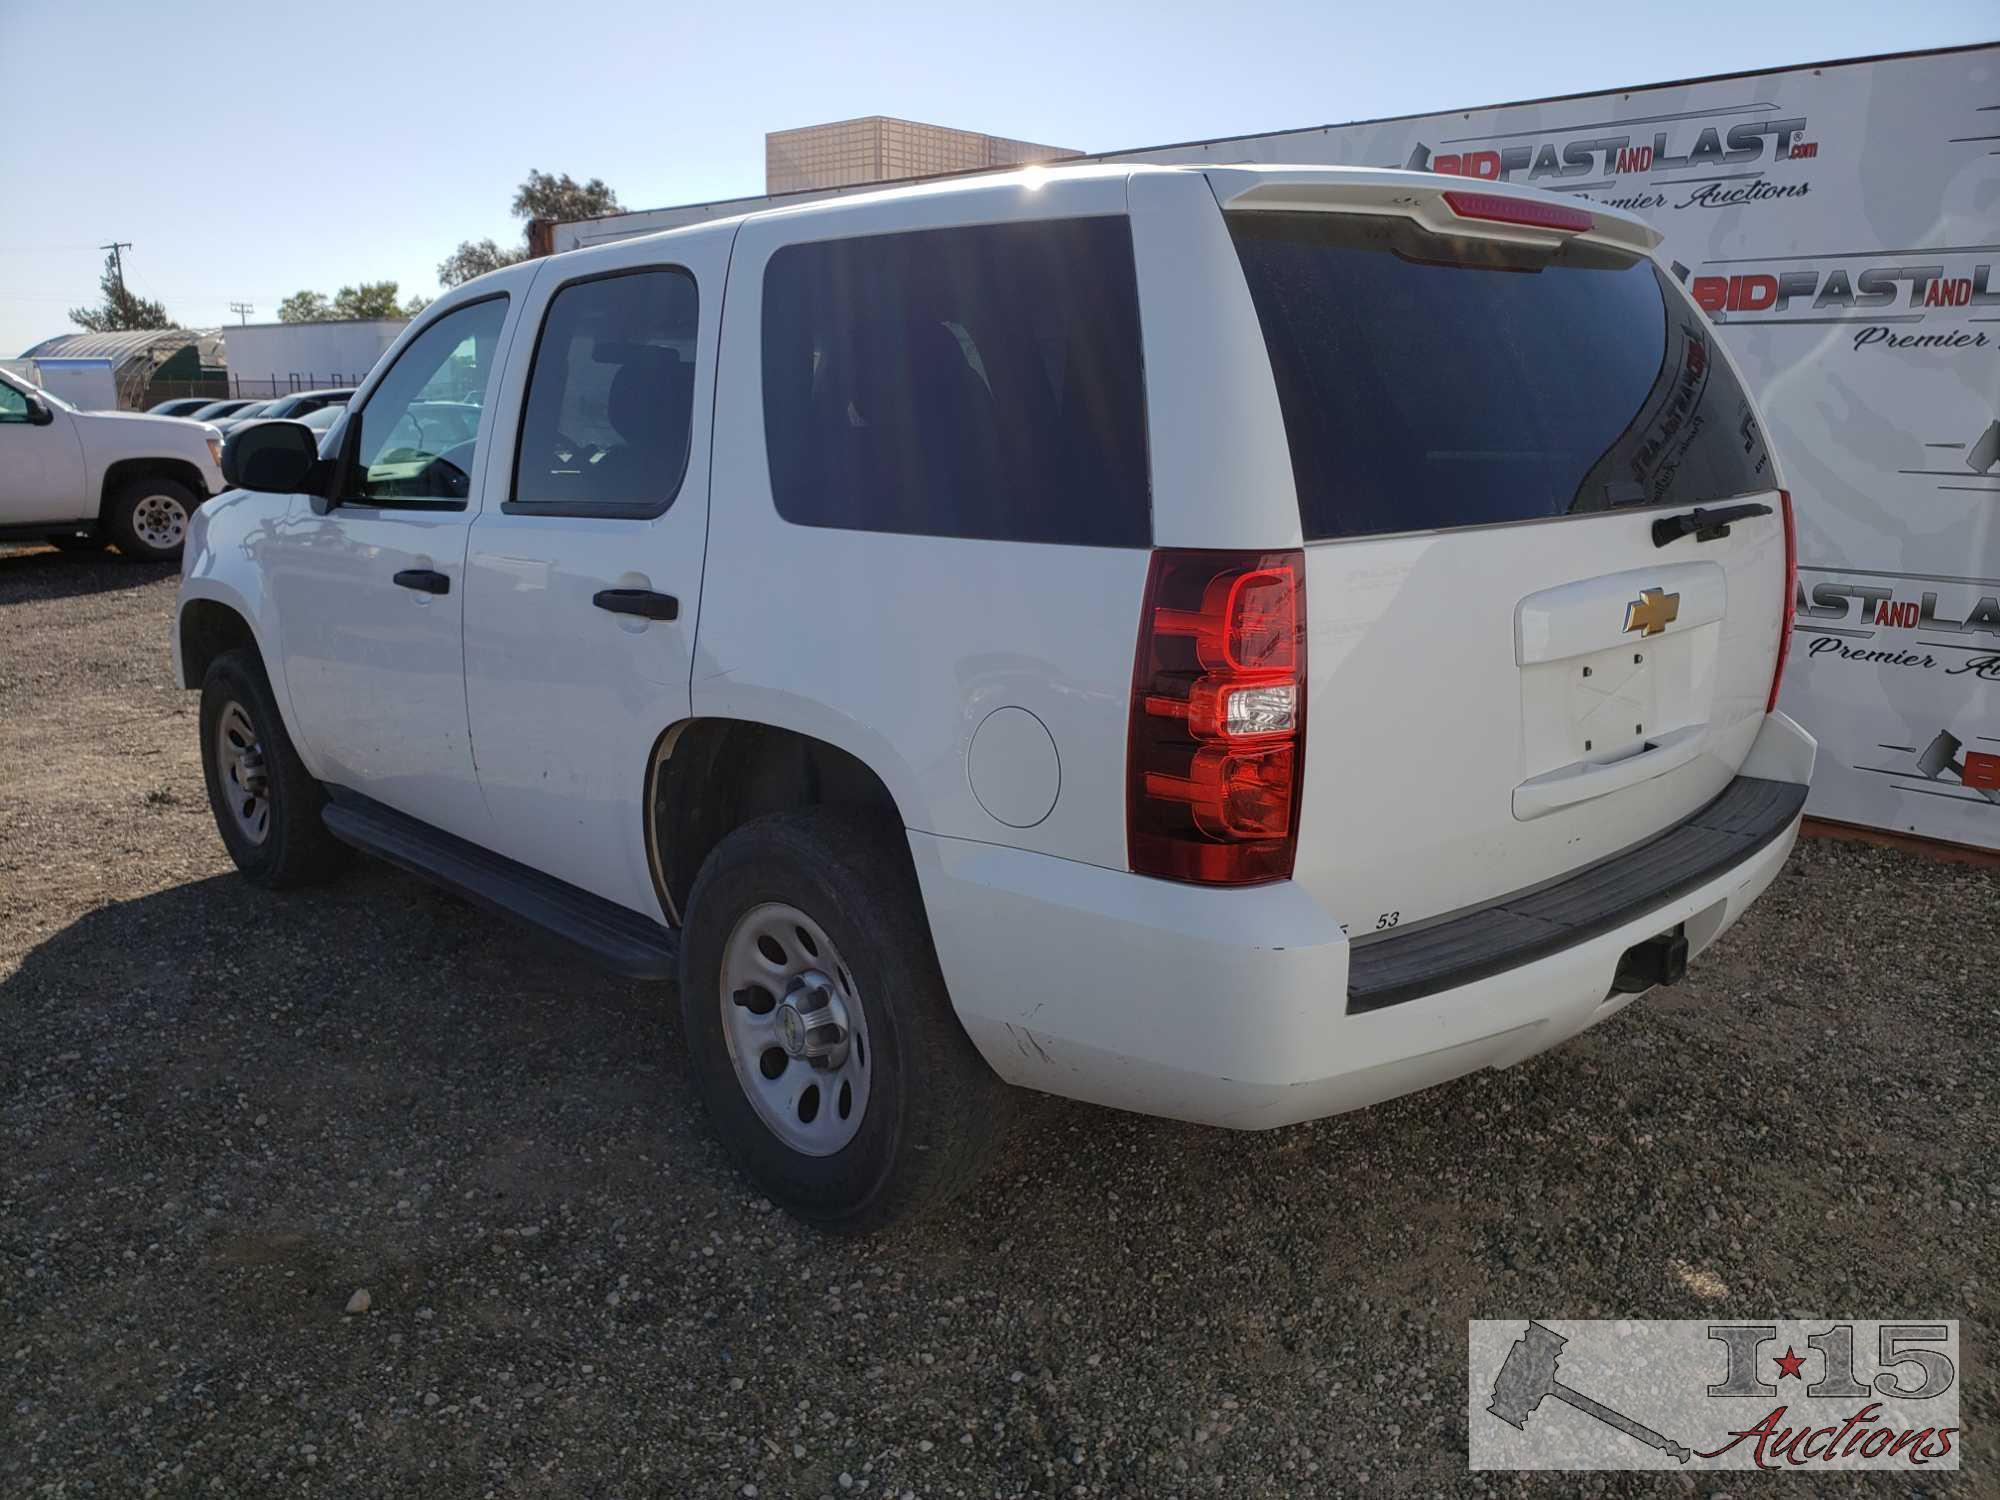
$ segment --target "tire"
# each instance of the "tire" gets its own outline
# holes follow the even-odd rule
[[[137,561],[159,563],[179,561],[189,521],[200,501],[186,485],[166,477],[142,476],[125,483],[114,496],[106,516],[110,536],[124,556]]]
[[[815,808],[763,817],[734,831],[708,856],[693,887],[681,958],[681,1002],[694,1079],[722,1139],[743,1170],[768,1197],[800,1219],[831,1230],[863,1234],[934,1208],[973,1182],[1004,1136],[1012,1094],[980,1057],[952,1010],[900,828],[845,809]],[[802,975],[786,973],[759,943],[769,988],[728,989],[744,972],[747,935],[762,931],[783,949],[788,969],[801,965],[829,981],[830,1000]],[[824,1047],[844,1029],[846,1051],[815,1062],[790,1050],[793,1040]],[[812,1121],[784,1100],[824,1084]],[[837,1008],[842,1026],[804,1029],[796,1021]],[[853,1090],[859,1114],[840,1115],[841,1088]],[[744,1044],[764,1023],[769,1011],[770,1043]],[[754,1067],[769,1090],[749,1081]]]
[[[220,654],[209,666],[203,683],[200,719],[202,763],[209,800],[222,841],[239,870],[252,883],[270,889],[291,888],[321,882],[340,871],[350,852],[326,830],[321,818],[325,792],[302,764],[285,728],[261,662],[252,651],[239,649]]]
[[[61,551],[82,553],[87,552],[101,552],[111,545],[108,539],[96,533],[72,533],[53,533],[46,538],[50,545]]]

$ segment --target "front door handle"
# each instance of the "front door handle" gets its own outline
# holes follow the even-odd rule
[[[396,572],[393,576],[394,583],[399,586],[435,595],[448,594],[450,587],[449,576],[437,571],[428,569],[409,569]]]
[[[678,619],[679,605],[676,597],[646,589],[616,588],[598,591],[592,598],[596,607],[610,612],[637,616],[654,620],[672,621]]]

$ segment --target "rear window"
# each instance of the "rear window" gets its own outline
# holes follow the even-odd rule
[[[1432,235],[1409,220],[1384,216],[1250,212],[1228,218],[1267,344],[1286,424],[1305,537],[1326,539],[1542,519],[1627,506],[1692,504],[1770,488],[1770,464],[1750,404],[1715,348],[1713,330],[1647,259],[1577,240],[1550,251]]]
[[[1138,547],[1151,541],[1137,293],[1129,227],[1124,218],[1091,218],[935,230],[793,245],[774,253],[766,270],[762,334],[765,424],[774,501],[783,518],[802,525],[981,539]]]

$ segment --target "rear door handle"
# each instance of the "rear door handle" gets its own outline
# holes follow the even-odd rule
[[[396,572],[393,576],[394,583],[399,586],[435,595],[448,594],[450,587],[449,576],[437,571],[428,569],[409,569]]]
[[[679,607],[677,597],[645,589],[615,588],[598,591],[593,597],[595,607],[614,613],[632,615],[654,620],[672,621],[678,619]]]

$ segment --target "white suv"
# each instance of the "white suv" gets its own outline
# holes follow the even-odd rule
[[[677,979],[694,1071],[721,1133],[765,1192],[810,1220],[866,1228],[939,1197],[968,1178],[1005,1118],[1009,1084],[1218,1126],[1268,1127],[1349,1109],[1546,1049],[1681,973],[1769,884],[1794,841],[1815,745],[1774,707],[1794,594],[1790,506],[1744,387],[1703,317],[1650,256],[1655,234],[1628,215],[1502,186],[1360,169],[1085,168],[983,177],[765,212],[513,266],[446,294],[407,329],[321,445],[295,423],[252,424],[227,440],[232,493],[202,508],[190,536],[175,644],[183,685],[201,689],[203,763],[223,840],[247,876],[274,887],[324,876],[352,844],[553,930],[625,974]]]

